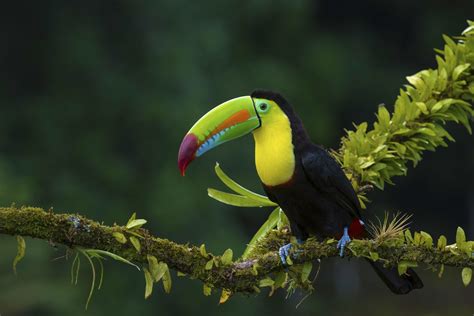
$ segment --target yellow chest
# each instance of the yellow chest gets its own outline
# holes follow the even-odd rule
[[[262,182],[269,186],[273,186],[285,183],[290,180],[293,175],[295,167],[295,159],[293,150],[292,133],[290,123],[285,114],[269,122],[263,122],[261,127],[253,132],[255,143],[255,160],[257,172]]]

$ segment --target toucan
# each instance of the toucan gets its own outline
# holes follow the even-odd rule
[[[178,166],[183,176],[187,167],[193,159],[222,144],[252,132],[255,143],[255,159],[256,169],[264,189],[270,200],[278,204],[288,217],[292,234],[296,237],[298,243],[302,243],[310,236],[321,238],[339,238],[337,246],[343,257],[344,247],[354,238],[359,239],[367,236],[364,220],[361,214],[361,206],[353,187],[338,163],[324,148],[312,142],[301,120],[283,96],[275,92],[264,90],[256,90],[249,96],[238,97],[225,102],[212,109],[195,123],[185,136],[179,148]],[[369,261],[376,272],[392,292],[400,295],[423,287],[423,283],[412,269],[408,269],[405,274],[399,275],[396,268],[387,268],[379,261]],[[280,247],[279,253],[283,264],[285,264],[292,243]]]

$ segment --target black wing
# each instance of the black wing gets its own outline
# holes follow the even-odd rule
[[[339,165],[333,157],[324,149],[313,144],[310,149],[305,151],[302,156],[302,161],[304,172],[309,180],[317,190],[327,193],[331,199],[340,205],[344,209],[358,218],[361,218],[360,211],[361,207],[357,196],[350,182]]]

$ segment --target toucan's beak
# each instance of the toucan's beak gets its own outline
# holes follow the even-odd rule
[[[260,126],[260,120],[257,114],[252,98],[249,96],[245,96],[236,98],[223,103],[214,108],[198,120],[185,136],[180,146],[178,157],[178,166],[183,176],[187,167],[194,158],[200,156],[209,150],[219,145],[247,134]]]

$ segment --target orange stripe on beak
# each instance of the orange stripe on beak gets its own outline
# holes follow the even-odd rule
[[[246,110],[245,109],[235,113],[225,120],[214,129],[210,134],[208,138],[213,136],[214,135],[227,128],[235,125],[241,122],[243,122],[249,119],[250,117],[250,113]]]

